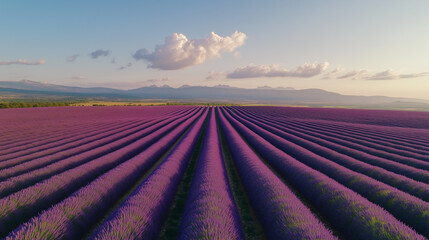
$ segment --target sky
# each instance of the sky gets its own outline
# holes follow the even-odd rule
[[[183,85],[214,86],[219,84],[245,88],[254,88],[262,86],[277,87],[292,87],[296,89],[317,88],[344,94],[359,95],[377,95],[429,99],[429,13],[429,0],[405,1],[401,0],[355,1],[326,0],[304,1],[238,1],[234,0],[202,1],[139,1],[135,0],[105,1],[0,0],[0,81],[30,80],[55,84],[86,87],[97,86],[128,89],[151,85],[179,87]]]

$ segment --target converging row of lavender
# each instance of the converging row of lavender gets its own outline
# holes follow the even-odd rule
[[[422,121],[424,113],[366,110],[322,109],[273,107],[146,106],[142,107],[73,107],[30,109],[1,109],[0,122],[0,238],[11,239],[280,239],[428,239],[429,232],[429,130]]]

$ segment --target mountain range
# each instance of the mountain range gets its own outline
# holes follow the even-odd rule
[[[80,87],[74,87],[44,83],[28,80],[22,80],[20,81],[0,81],[0,98],[7,99],[15,98],[16,99],[54,99],[58,98],[65,99],[108,100],[159,101],[182,102],[205,102],[228,103],[257,104],[294,105],[318,107],[340,107],[361,108],[415,110],[429,111],[429,100],[380,96],[367,96],[345,95],[327,91],[320,89],[308,89],[296,90],[292,88],[273,88],[266,86],[250,89],[232,87],[225,85],[220,85],[212,87],[200,86],[193,86],[185,85],[178,88],[174,88],[167,85],[158,87],[154,85],[128,90],[122,90],[110,88],[98,87],[92,87],[88,88]]]

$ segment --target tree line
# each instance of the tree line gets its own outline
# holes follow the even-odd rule
[[[20,108],[39,107],[52,107],[65,106],[69,106],[74,103],[70,102],[0,102],[0,109],[3,108]]]

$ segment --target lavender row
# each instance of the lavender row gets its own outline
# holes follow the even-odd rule
[[[293,125],[302,128],[310,129],[315,132],[319,133],[321,138],[333,141],[341,141],[341,144],[357,149],[364,151],[370,151],[370,153],[376,156],[384,157],[388,156],[388,157],[392,156],[397,158],[401,158],[414,160],[413,158],[428,161],[429,159],[426,155],[419,154],[414,151],[410,152],[410,151],[403,150],[387,146],[384,144],[372,143],[367,141],[368,137],[361,138],[359,139],[354,136],[345,136],[344,131],[334,132],[330,132],[323,128],[321,129],[318,127],[308,127],[303,121],[291,120],[277,120],[276,118],[270,117],[271,120],[275,120],[279,121],[283,124],[288,126]],[[383,143],[388,142],[388,140],[384,140]],[[401,147],[405,144],[402,142]],[[337,140],[330,140],[335,139]]]
[[[15,147],[19,143],[20,145],[29,144],[31,145],[34,141],[49,140],[49,138],[51,143],[53,138],[66,135],[70,136],[82,128],[96,128],[101,124],[109,124],[112,122],[117,122],[127,120],[148,120],[156,118],[158,116],[156,108],[151,108],[150,112],[143,117],[131,118],[126,116],[130,114],[122,114],[125,116],[111,118],[113,117],[108,115],[108,118],[100,118],[97,116],[92,116],[88,113],[94,112],[95,108],[81,108],[76,111],[74,118],[70,119],[66,118],[69,111],[73,112],[76,108],[63,108],[68,110],[62,112],[60,117],[53,113],[57,114],[55,111],[43,117],[43,119],[61,119],[61,121],[54,121],[47,123],[43,121],[38,121],[37,117],[29,113],[23,114],[22,118],[27,120],[19,124],[15,123],[21,116],[16,116],[10,113],[13,118],[14,124],[9,127],[12,135],[5,138],[3,143],[0,144],[5,146],[0,146],[0,151],[11,147]],[[114,114],[115,111],[112,112],[112,108],[109,109],[102,112]],[[6,125],[8,123],[0,120],[0,123]],[[169,109],[173,112],[171,108],[167,108],[165,111]],[[100,119],[110,119],[106,120],[100,121]],[[189,110],[190,107],[186,107],[188,108],[183,110]],[[27,128],[22,125],[29,125]],[[21,137],[23,135],[27,136],[25,138]],[[124,111],[126,113],[132,111]],[[33,127],[37,124],[37,128]],[[18,132],[22,129],[22,133]]]
[[[28,171],[42,167],[60,160],[79,155],[79,154],[83,154],[87,151],[97,152],[96,148],[102,147],[116,140],[117,142],[126,141],[117,137],[125,137],[133,134],[138,135],[140,131],[155,124],[156,120],[145,124],[136,129],[130,129],[122,133],[118,133],[112,136],[108,136],[103,139],[96,140],[86,144],[81,144],[72,148],[67,149],[62,151],[55,152],[51,154],[43,155],[38,157],[37,154],[33,159],[30,154],[30,156],[23,156],[7,160],[0,163],[0,179],[4,179],[13,176],[8,174],[8,172],[17,174]]]
[[[37,128],[34,128],[34,122],[38,121],[34,121],[25,123],[22,123],[27,125],[13,126],[9,126],[5,125],[8,127],[2,130],[3,133],[0,139],[0,149],[3,149],[3,145],[12,143],[16,141],[28,139],[28,140],[33,139],[37,136],[39,137],[43,136],[47,136],[46,134],[47,130],[50,134],[53,133],[57,134],[64,130],[69,133],[75,130],[79,129],[79,126],[74,125],[68,126],[66,123],[67,129],[64,129],[63,124],[57,124],[53,121],[50,123],[41,125]],[[96,123],[91,121],[87,122],[88,121],[76,122],[76,123],[83,127],[96,127],[97,125]],[[15,137],[14,139],[10,139],[10,137]]]
[[[156,134],[156,131],[161,131],[160,129],[168,124],[171,127],[172,122],[178,119],[183,121],[188,115],[183,115],[175,118],[170,118],[152,125],[144,125],[136,133],[133,129],[128,132],[124,132],[125,135],[119,138],[116,136],[112,136],[104,139],[111,144],[102,145],[91,150],[85,151],[86,147],[90,147],[94,144],[99,146],[99,143],[88,144],[78,148],[73,149],[67,152],[59,153],[50,157],[42,158],[32,161],[27,164],[22,164],[17,166],[18,170],[22,167],[28,167],[27,168],[43,166],[50,162],[51,164],[37,170],[31,171],[15,177],[10,178],[2,182],[0,186],[0,196],[2,197],[38,182],[49,177],[85,163],[94,159],[102,157],[114,151],[119,151],[122,149],[133,149],[132,144],[147,136]],[[66,153],[70,153],[72,157],[66,158],[62,158]]]
[[[0,179],[4,179],[5,177],[9,177],[12,175],[7,175],[7,172],[26,171],[40,167],[68,157],[77,157],[76,155],[82,154],[86,151],[90,151],[95,154],[101,154],[100,149],[105,149],[106,151],[110,149],[116,149],[142,136],[145,134],[162,126],[160,123],[164,122],[166,124],[175,118],[167,118],[163,121],[157,120],[153,120],[145,123],[140,126],[110,136],[85,144],[81,144],[79,146],[55,153],[40,157],[33,158],[30,156],[19,157],[5,161],[0,162],[0,169],[9,168],[4,170],[4,174],[0,174]],[[110,142],[111,147],[107,147]]]
[[[425,201],[429,201],[429,186],[427,183],[429,180],[429,173],[425,171],[414,169],[414,172],[420,172],[421,180],[426,182],[419,182],[398,174],[393,173],[382,168],[373,166],[361,161],[355,159],[349,156],[360,155],[366,154],[355,150],[345,148],[340,145],[333,143],[307,135],[302,131],[300,132],[284,128],[273,123],[256,118],[253,118],[259,122],[248,119],[252,122],[258,124],[258,122],[266,124],[271,128],[264,128],[274,133],[271,129],[275,129],[277,135],[283,138],[332,161],[352,170],[363,174],[390,185],[401,190],[417,197]],[[345,154],[338,153],[340,152]]]
[[[429,203],[424,201],[362,174],[354,172],[338,164],[328,160],[300,146],[286,140],[279,136],[285,136],[282,132],[263,123],[256,125],[238,116],[234,116],[243,124],[277,148],[282,150],[301,162],[316,170],[317,170],[347,187],[353,190],[369,200],[381,206],[387,210],[397,218],[415,229],[419,232],[427,236],[429,235],[429,228],[426,227],[429,222]],[[274,133],[272,133],[258,126],[262,126]]]
[[[65,133],[71,134],[75,131],[70,130],[78,130],[79,126],[84,127],[96,126],[102,124],[127,120],[142,120],[146,118],[156,118],[157,114],[155,109],[149,111],[153,114],[145,114],[145,117],[135,118],[128,117],[126,113],[132,111],[120,111],[125,116],[114,116],[115,112],[119,112],[110,107],[108,111],[96,108],[84,108],[66,107],[60,110],[62,114],[58,115],[59,109],[46,109],[50,111],[43,111],[39,114],[38,111],[25,111],[22,109],[19,111],[8,111],[11,117],[10,122],[0,118],[0,124],[8,126],[12,130],[16,137],[19,137],[18,131],[22,130],[24,134],[29,136],[31,141],[35,139],[39,140],[44,139],[47,135],[55,133],[57,137]],[[100,112],[102,113],[103,117],[100,117]],[[33,127],[37,124],[37,128]],[[58,121],[59,118],[62,121]]]
[[[238,172],[248,195],[251,203],[267,234],[270,239],[337,239],[332,234],[311,212],[278,177],[269,169],[247,145],[222,114],[219,114],[220,122],[223,131]]]
[[[427,155],[429,152],[427,147],[422,146],[414,144],[410,144],[405,142],[392,139],[387,139],[384,137],[380,137],[369,135],[364,132],[360,132],[352,131],[348,130],[348,128],[344,128],[336,129],[329,125],[322,125],[315,122],[293,121],[295,124],[311,128],[315,128],[320,130],[339,134],[350,137],[349,139],[356,139],[363,140],[369,143],[376,144],[376,146],[388,146],[388,149],[394,148],[395,149],[400,149],[404,151],[415,153],[422,155]]]
[[[98,145],[95,142],[96,139],[101,140],[101,138],[96,136],[89,139],[93,141],[85,146],[84,144],[88,139],[81,139],[80,141],[80,136],[77,137],[78,141],[75,141],[75,143],[70,143],[70,145],[64,145],[60,146],[33,154],[19,157],[15,157],[12,159],[0,162],[0,169],[16,165],[21,164],[30,160],[33,160],[42,156],[51,155],[47,158],[51,158],[53,153],[60,153],[61,159],[76,154],[72,147],[74,144],[78,143],[77,146],[82,148],[91,149]],[[169,120],[169,118],[155,118],[155,119],[143,121],[136,121],[141,123],[142,125],[140,128],[146,127],[163,120]],[[138,127],[133,130],[127,130],[127,134],[130,134],[137,131]],[[102,143],[103,145],[109,143],[107,142],[97,141]],[[111,132],[106,136],[109,136],[115,132]],[[101,137],[102,136],[107,134],[105,133],[101,133]],[[84,149],[79,150],[81,153]],[[121,128],[119,131],[123,131]],[[63,149],[63,152],[59,151]],[[132,126],[128,128],[132,128],[133,124]],[[127,136],[125,134],[122,136]],[[113,137],[109,139],[114,139]],[[67,152],[71,152],[70,154]],[[111,130],[114,131],[116,130]]]
[[[96,140],[100,138],[108,132],[112,133],[116,131],[120,131],[127,128],[138,125],[140,122],[132,121],[134,122],[126,122],[121,124],[113,123],[104,127],[105,128],[97,129],[92,128],[88,129],[81,129],[81,131],[77,131],[71,136],[66,135],[59,137],[51,142],[47,143],[35,141],[31,144],[18,146],[18,147],[9,151],[4,151],[0,157],[0,163],[10,159],[14,159],[26,156],[27,159],[32,159],[64,150],[68,149],[86,142],[90,142]]]
[[[7,138],[9,146],[2,146],[2,150],[12,147],[17,147],[18,143],[21,147],[26,145],[33,146],[35,141],[43,143],[51,143],[62,137],[69,137],[73,136],[75,132],[78,132],[85,128],[99,128],[100,126],[127,121],[132,121],[139,120],[139,121],[157,118],[155,113],[152,117],[147,116],[143,118],[128,118],[124,117],[119,119],[105,118],[90,118],[86,117],[87,113],[83,112],[77,119],[66,119],[63,112],[60,116],[46,116],[46,119],[56,119],[61,121],[55,121],[51,120],[47,123],[30,120],[33,129],[26,129],[23,133],[30,136],[22,138],[18,128],[12,128],[15,134],[11,142],[11,138]],[[36,124],[39,128],[33,128]],[[68,112],[71,109],[67,109]]]
[[[272,166],[304,196],[314,206],[325,216],[336,229],[349,239],[424,239],[424,237],[418,234],[412,229],[398,220],[382,208],[372,203],[368,200],[350,189],[345,187],[329,177],[299,161],[277,148],[264,138],[271,138],[270,133],[264,134],[260,136],[244,126],[245,120],[237,121],[226,113],[225,115],[231,123],[244,137],[252,147],[256,149],[267,161]],[[420,225],[424,225],[429,221],[423,221]],[[353,178],[353,181],[359,181],[359,178]],[[412,212],[407,214],[412,217]],[[308,162],[314,159],[309,158]],[[283,140],[279,137],[279,141]],[[391,195],[388,191],[387,195]]]
[[[27,161],[35,159],[40,154],[35,154],[37,155],[32,155],[19,157],[1,162],[0,163],[0,169],[1,169],[17,165]],[[173,119],[169,118],[162,118],[156,119],[156,118],[145,122],[140,128],[147,127],[151,125],[156,122],[162,121],[163,120],[170,121]],[[77,149],[68,149],[68,151],[63,151],[57,154],[61,157],[59,158],[64,158],[70,156],[75,155]],[[93,148],[96,146],[98,146],[96,141],[92,143],[88,144],[85,146],[80,146],[77,153],[84,151],[86,149],[88,150]],[[138,131],[136,130],[131,130],[124,132],[123,136],[127,136],[127,135]],[[107,142],[98,141],[98,142],[102,142],[102,144],[106,144],[110,141],[114,139],[112,136],[110,138],[105,140],[110,140]],[[53,155],[50,155],[46,157],[50,159],[54,158]],[[189,113],[192,109],[181,114],[182,115]],[[51,149],[47,151],[50,152],[54,150]]]
[[[177,125],[185,120],[184,117],[169,124],[158,131],[146,136],[127,146],[84,164],[54,176],[28,188],[22,190],[0,200],[0,232],[6,233],[24,220],[36,214],[40,211],[59,201],[61,199],[94,179],[98,176],[111,169],[141,152],[159,139],[164,135],[174,129]],[[197,117],[194,114],[193,118]]]
[[[80,120],[84,122],[92,121],[96,119],[102,119],[109,118],[110,120],[131,119],[142,119],[147,117],[151,118],[166,115],[177,114],[174,112],[185,110],[195,106],[162,106],[150,107],[146,106],[138,107],[134,107],[132,112],[129,107],[123,107],[94,108],[82,107],[65,107],[60,109],[56,108],[32,109],[2,109],[2,113],[0,116],[1,127],[13,125],[17,123],[24,127],[32,128],[33,124],[28,120],[31,120],[42,123],[57,123],[56,119],[59,117],[58,113],[61,112],[61,118],[64,118],[65,122],[75,122]]]
[[[278,107],[243,107],[244,109],[268,116],[266,109],[277,109],[277,114],[268,114],[270,115],[290,119],[295,119],[299,121],[323,123],[329,123],[330,126],[335,126],[349,130],[358,131],[364,134],[374,135],[389,139],[396,139],[403,142],[407,142],[420,145],[427,147],[429,146],[429,141],[422,132],[425,132],[428,128],[422,129],[390,127],[387,121],[385,125],[375,125],[358,123],[352,118],[344,119],[348,115],[342,116],[337,112],[328,109],[303,109],[291,108],[293,109]],[[307,115],[311,115],[303,118],[296,116],[295,112],[302,112],[305,110]],[[393,121],[396,117],[395,114],[391,114],[388,118],[385,116],[379,116]],[[334,114],[328,118],[331,120],[323,120],[323,115],[328,115],[330,114]],[[409,112],[398,112],[400,111],[392,113],[402,114],[404,113],[409,114]],[[409,123],[412,116],[409,115],[406,119]],[[341,122],[339,118],[344,118],[342,119],[347,121]]]
[[[155,121],[153,121],[112,135],[111,136],[107,135],[102,139],[98,139],[88,143],[82,143],[74,147],[62,151],[58,151],[51,154],[47,154],[40,157],[29,158],[25,157],[19,157],[5,162],[0,165],[6,166],[6,168],[0,170],[0,180],[3,181],[7,180],[11,183],[15,177],[24,174],[29,174],[33,177],[36,177],[37,173],[33,176],[33,171],[45,167],[52,169],[52,164],[58,163],[60,161],[66,161],[70,164],[77,163],[75,159],[79,159],[81,163],[85,162],[126,145],[126,144],[131,142],[150,133],[150,130],[155,131],[154,127],[163,127],[154,125]]]
[[[80,126],[71,131],[69,135],[65,135],[64,133],[71,130],[69,128],[62,125],[56,124],[53,126],[45,127],[47,126],[40,126],[40,129],[42,129],[43,136],[34,136],[36,137],[27,143],[29,144],[25,145],[20,143],[19,142],[20,146],[16,146],[17,143],[14,144],[15,148],[24,148],[26,149],[32,146],[39,146],[43,144],[50,143],[54,143],[65,138],[71,137],[81,132],[86,133],[84,132],[92,129],[90,128],[99,128],[98,125],[119,124],[125,120],[127,121],[140,121],[144,120],[147,121],[159,118],[155,115],[152,117],[148,117],[136,119],[129,119],[125,118],[118,121],[109,121],[105,123],[100,122],[100,119],[96,119],[92,120],[97,122],[86,129],[82,130],[82,126]],[[51,134],[54,130],[52,129],[53,127],[58,128],[59,132],[55,132],[54,137],[56,138],[50,138],[47,140],[40,140],[46,137],[46,135]],[[76,121],[76,124],[82,125],[80,121]],[[66,119],[61,119],[61,122]],[[36,144],[34,139],[37,139]],[[167,118],[168,116],[162,117]],[[191,109],[186,109],[189,110]]]
[[[425,133],[429,128],[426,123],[426,126],[421,128],[413,128],[413,115],[417,112],[401,111],[393,111],[387,116],[379,116],[384,118],[385,124],[377,125],[355,122],[353,118],[348,118],[346,122],[338,121],[338,114],[332,116],[334,119],[331,121],[326,121],[320,118],[310,119],[309,118],[310,122],[321,123],[328,123],[329,125],[333,122],[335,126],[346,129],[359,131],[363,133],[373,133],[381,136],[388,139],[393,138],[412,143],[417,144],[421,144],[427,146],[429,145],[429,141]],[[390,125],[389,122],[393,122],[397,119],[399,114],[403,115],[403,121],[412,127],[399,127]]]
[[[98,220],[109,207],[113,204],[161,157],[179,138],[200,114],[196,114],[170,132],[164,137],[139,154],[108,172],[98,178],[66,199],[50,208],[28,222],[23,224],[17,229],[8,235],[7,239],[42,239],[48,236],[52,239],[78,239]]]
[[[375,127],[381,127],[408,128],[413,130],[428,129],[429,127],[427,120],[429,117],[429,112],[407,111],[372,110],[331,108],[307,108],[285,107],[277,107],[273,106],[269,107],[246,107],[250,109],[255,109],[260,112],[269,112],[291,118],[308,119],[313,119],[329,121],[354,123],[359,124],[371,125]]]
[[[404,145],[413,148],[417,148],[421,150],[426,150],[429,145],[429,140],[426,135],[427,129],[418,129],[381,126],[364,125],[360,124],[327,122],[320,120],[313,120],[309,121],[303,121],[303,123],[336,130],[337,131],[344,131],[350,133],[355,134],[372,139],[376,139],[382,141],[389,140],[387,141],[392,142],[398,145]]]
[[[408,162],[413,165],[417,167],[425,167],[429,169],[429,163],[426,162],[429,160],[428,156],[387,146],[385,145],[374,143],[370,143],[364,140],[354,138],[346,136],[343,134],[334,133],[330,133],[324,130],[319,130],[319,129],[303,127],[302,125],[290,122],[283,122],[282,125],[291,126],[295,126],[301,129],[308,129],[318,135],[318,137],[334,142],[337,142],[345,146],[370,153],[371,155],[392,159],[397,159],[398,162],[406,163]],[[388,142],[388,139],[383,142]]]
[[[212,111],[208,124],[201,152],[198,159],[191,187],[186,200],[185,210],[182,217],[178,239],[243,239],[238,211],[233,199],[229,185],[220,146],[220,142],[217,128],[215,112]]]
[[[277,123],[276,128],[281,127],[289,129],[295,129],[296,131],[308,133],[310,135],[318,137],[319,141],[329,142],[334,145],[329,146],[338,151],[355,158],[370,164],[373,165],[382,167],[390,171],[407,176],[408,177],[426,183],[429,181],[428,176],[428,172],[425,168],[429,168],[429,163],[427,162],[408,158],[409,162],[403,158],[397,157],[393,159],[390,157],[385,157],[385,158],[372,155],[367,152],[378,151],[374,149],[365,150],[367,149],[362,149],[356,150],[355,148],[351,148],[347,146],[348,144],[344,141],[340,139],[336,138],[335,139],[331,138],[318,134],[313,131],[307,131],[302,128],[295,128],[290,125],[284,124],[278,125]],[[333,147],[336,144],[342,147]],[[411,165],[419,165],[417,166],[409,166]]]
[[[0,143],[0,151],[2,154],[10,149],[18,148],[23,147],[29,147],[34,146],[34,141],[39,141],[45,143],[50,143],[55,141],[58,137],[63,136],[73,136],[74,132],[79,131],[82,129],[98,129],[99,123],[84,124],[82,123],[76,123],[75,125],[70,127],[58,126],[54,129],[52,129],[52,126],[47,127],[41,126],[37,128],[37,133],[29,131],[27,131],[24,136],[23,133],[19,133],[16,129],[13,129],[14,133],[9,136],[3,135],[3,143]]]
[[[312,132],[294,128],[289,126],[280,125],[276,124],[271,121],[264,121],[258,118],[252,117],[254,119],[258,119],[259,122],[264,123],[272,127],[275,131],[282,130],[281,137],[285,138],[294,143],[304,147],[309,150],[336,162],[353,170],[365,173],[381,181],[386,181],[405,191],[411,191],[413,195],[417,194],[421,197],[428,198],[427,190],[423,191],[418,186],[422,186],[424,190],[428,188],[427,183],[429,183],[429,172],[427,171],[387,160],[382,158],[372,156],[364,152],[348,148],[334,142],[330,142],[320,138],[314,137]],[[408,181],[409,183],[404,184],[404,181]],[[255,123],[255,121],[248,118],[250,120]],[[394,177],[395,175],[399,177]],[[420,183],[415,181],[420,181]]]
[[[414,144],[412,147],[404,145],[404,142],[394,144],[389,140],[384,139],[382,140],[375,140],[366,136],[362,136],[358,134],[352,133],[347,133],[347,129],[336,130],[332,130],[331,128],[323,126],[319,126],[314,124],[309,124],[303,121],[289,120],[273,117],[264,117],[282,124],[289,126],[293,125],[301,129],[304,128],[312,131],[317,132],[323,135],[327,135],[333,137],[344,139],[351,142],[389,152],[404,156],[418,159],[428,161],[429,159],[427,155],[429,152],[426,148],[422,148],[418,149]],[[262,117],[262,114],[257,116]]]
[[[180,142],[169,154],[161,164],[154,171],[108,218],[92,235],[91,239],[144,239],[155,239],[159,234],[161,228],[167,216],[175,194],[177,192],[179,183],[183,176],[187,165],[196,145],[197,140],[207,116],[207,110],[184,137]],[[122,227],[127,225],[127,228]]]

